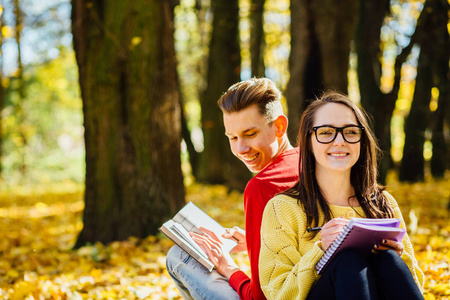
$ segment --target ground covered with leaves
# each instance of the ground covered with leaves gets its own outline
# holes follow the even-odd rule
[[[69,299],[73,300],[90,299],[181,299],[172,281],[165,270],[165,254],[172,245],[171,241],[159,235],[150,236],[145,239],[130,238],[126,241],[112,243],[105,245],[99,243],[86,246],[76,250],[71,249],[82,226],[81,214],[84,208],[82,186],[68,183],[42,187],[5,189],[0,191],[0,299]],[[409,233],[414,246],[417,259],[426,276],[425,287],[425,299],[450,299],[450,206],[450,177],[444,180],[413,184],[400,184],[393,179],[388,185],[388,189],[398,201],[409,228]],[[187,200],[196,203],[227,228],[236,225],[243,227],[243,214],[242,194],[234,192],[229,193],[223,186],[206,186],[193,184],[187,187]],[[245,254],[239,254],[234,256],[245,272],[249,271],[248,261]]]

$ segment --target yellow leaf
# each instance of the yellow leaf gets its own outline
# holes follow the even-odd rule
[[[424,295],[424,299],[427,300],[434,300],[436,299],[433,294],[427,293],[425,294]]]
[[[27,296],[32,293],[36,290],[35,284],[28,282],[21,281],[17,283],[16,283],[14,287],[15,288],[13,293],[11,297],[12,300],[22,300],[26,298],[26,296]]]
[[[133,47],[138,45],[142,42],[142,38],[138,36],[136,36],[132,38],[131,43],[131,44]]]
[[[2,27],[2,34],[4,38],[9,38],[13,36],[14,36],[14,31],[10,26],[6,26],[6,25]]]

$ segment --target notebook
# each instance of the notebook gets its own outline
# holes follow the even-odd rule
[[[349,222],[342,231],[331,244],[324,254],[315,266],[317,274],[321,274],[325,268],[340,251],[350,248],[357,249],[360,251],[369,255],[375,244],[381,244],[383,239],[387,239],[394,240],[398,242],[402,240],[406,233],[406,229],[399,228],[400,220],[395,218],[379,219],[355,218],[351,218]]]

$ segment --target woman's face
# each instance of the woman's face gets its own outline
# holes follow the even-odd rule
[[[344,140],[341,132],[338,133],[335,139],[331,143],[325,144],[317,141],[314,131],[311,135],[311,140],[312,150],[315,158],[316,174],[327,171],[340,172],[346,172],[350,173],[352,167],[358,160],[360,153],[360,142],[356,143],[349,143]],[[313,127],[327,125],[335,127],[343,127],[351,125],[359,125],[353,111],[345,105],[336,103],[327,103],[318,109],[314,116]]]

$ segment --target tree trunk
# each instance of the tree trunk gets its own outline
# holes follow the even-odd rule
[[[430,165],[431,169],[431,173],[434,178],[444,178],[445,172],[449,165],[448,156],[449,142],[446,138],[445,133],[445,110],[448,109],[449,103],[449,96],[448,85],[450,82],[447,82],[446,87],[442,87],[442,89],[439,89],[439,105],[436,111],[432,114],[432,118],[435,122],[432,132],[432,136],[431,140],[433,147],[433,151],[431,160]]]
[[[394,88],[390,93],[385,94],[380,90],[381,66],[379,59],[380,51],[380,33],[383,22],[386,15],[389,11],[389,0],[375,1],[366,1],[360,0],[360,8],[359,19],[355,41],[356,50],[358,57],[358,64],[357,68],[361,98],[361,104],[365,109],[373,118],[373,129],[375,134],[379,141],[380,147],[383,152],[383,156],[379,163],[379,182],[384,183],[386,177],[387,171],[391,168],[392,162],[390,154],[391,143],[390,138],[390,123],[398,93],[398,86],[394,82]],[[402,61],[396,61],[396,76],[400,74],[400,70]],[[395,78],[399,81],[400,77]]]
[[[300,116],[306,104],[306,92],[305,81],[312,79],[321,78],[321,74],[310,78],[306,75],[306,70],[309,63],[315,64],[319,61],[316,59],[312,59],[311,56],[318,53],[317,48],[315,52],[312,48],[317,47],[317,40],[313,40],[314,36],[309,19],[310,11],[309,4],[310,0],[290,0],[291,24],[290,30],[291,34],[291,50],[289,58],[289,72],[290,76],[285,93],[288,105],[288,117],[289,121],[288,136],[291,142],[296,145],[299,127]],[[319,67],[314,70],[320,70]]]
[[[197,177],[198,165],[199,153],[195,149],[191,136],[191,133],[188,127],[184,105],[183,96],[181,92],[180,85],[180,78],[177,72],[177,81],[179,97],[180,112],[181,132],[181,136],[184,141],[186,145],[186,149],[188,153],[189,157],[189,161],[191,168],[192,176]]]
[[[450,107],[450,70],[448,62],[450,61],[450,37],[447,28],[448,14],[450,11],[450,6],[447,1],[442,0],[435,3],[438,7],[434,10],[434,14],[437,23],[434,29],[436,37],[434,44],[438,57],[435,57],[436,63],[436,78],[438,82],[437,86],[439,91],[438,108],[433,114],[432,120],[436,123],[431,124],[432,130],[432,137],[431,141],[433,146],[433,154],[431,160],[431,173],[433,177],[438,178],[444,177],[445,171],[450,165],[448,150],[450,147],[450,140],[446,140],[445,129],[445,122],[448,129],[450,126]]]
[[[0,14],[0,181],[2,181],[3,176],[3,139],[2,141],[3,133],[2,127],[3,121],[2,114],[4,106],[5,100],[5,90],[3,84],[2,85],[3,79],[4,56],[3,49],[3,44],[4,38],[3,34],[4,20],[4,12]]]
[[[264,31],[263,27],[264,23],[263,19],[264,13],[264,8],[265,0],[252,0],[249,18],[250,20],[250,44],[251,66],[251,77],[258,77],[265,76],[264,52],[265,46]]]
[[[83,104],[86,152],[86,177],[84,227],[77,240],[76,248],[88,242],[122,240],[131,236],[142,237],[157,233],[159,226],[184,205],[184,189],[181,170],[180,153],[180,107],[176,75],[171,6],[168,1],[112,1],[72,0],[72,26]]]
[[[18,134],[21,141],[21,145],[19,151],[21,159],[20,171],[23,179],[25,178],[27,170],[26,156],[27,138],[25,131],[25,123],[24,104],[26,96],[25,93],[25,84],[23,75],[22,50],[22,41],[23,19],[23,14],[20,7],[19,0],[14,0],[15,29],[15,36],[17,47],[17,65],[18,95],[18,99],[16,105],[16,116],[18,120]]]
[[[441,0],[428,0],[418,21],[417,30],[418,34],[417,39],[421,49],[418,63],[415,92],[409,115],[405,123],[405,145],[399,175],[401,181],[415,182],[424,180],[424,169],[425,165],[423,154],[426,129],[433,129],[433,156],[437,155],[431,163],[433,172],[439,177],[444,175],[446,161],[445,156],[446,151],[443,131],[444,127],[445,101],[448,91],[448,82],[449,42],[449,36],[447,30],[448,14],[448,2]],[[435,118],[431,119],[429,106],[431,98],[431,89],[437,86],[444,95],[440,96],[438,109],[434,114]],[[429,123],[434,120],[434,124]]]
[[[405,123],[404,129],[405,133],[405,141],[402,159],[399,172],[399,180],[413,182],[424,180],[424,161],[423,150],[425,139],[425,131],[427,127],[430,112],[429,107],[432,84],[430,62],[431,57],[422,48],[419,56],[415,89],[410,111]]]
[[[348,69],[349,65],[350,43],[354,36],[357,17],[357,10],[358,2],[354,0],[349,0],[337,2],[328,0],[315,1],[311,0],[291,0],[291,52],[289,60],[290,77],[286,91],[288,106],[289,127],[288,134],[292,142],[296,142],[300,117],[308,101],[321,94],[322,89],[337,89],[346,94],[348,86]]]
[[[358,13],[358,0],[343,0],[339,1],[325,0],[314,0],[312,4],[315,19],[314,24],[315,31],[320,45],[320,53],[323,78],[323,83],[325,88],[337,89],[343,93],[347,93],[348,87],[348,73],[351,42],[354,39]]]
[[[207,87],[201,98],[202,120],[202,126],[204,138],[204,149],[200,156],[198,175],[199,181],[215,184],[225,184],[229,187],[243,191],[250,177],[250,173],[242,163],[236,158],[231,153],[227,139],[225,138],[222,112],[217,105],[217,101],[224,92],[233,84],[240,80],[240,49],[238,25],[239,9],[237,0],[213,0],[212,7],[214,17],[208,62],[207,81]]]
[[[181,109],[180,112],[181,130],[182,138],[186,144],[186,146],[189,156],[189,162],[191,166],[192,176],[197,177],[198,170],[198,166],[199,154],[195,149],[191,136],[191,133],[188,127],[187,123],[186,114],[184,110],[183,102],[181,99],[181,92],[180,94],[180,105]]]

